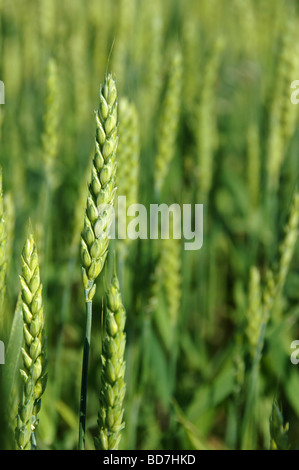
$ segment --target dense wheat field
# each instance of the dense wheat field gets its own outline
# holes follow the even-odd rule
[[[299,78],[299,6],[296,0],[0,0],[0,79],[5,87],[5,103],[0,105],[0,335],[2,360],[0,366],[0,449],[113,449],[138,450],[299,449],[299,380],[295,340],[299,339],[299,247],[297,241],[299,221],[299,142],[296,82]],[[118,196],[126,196],[128,205],[141,204],[148,213],[152,204],[192,205],[192,231],[196,231],[195,204],[203,204],[203,243],[200,249],[186,249],[184,237],[151,239],[149,227],[134,225],[137,239],[109,238],[112,207]],[[98,204],[106,205],[106,211],[97,211]]]

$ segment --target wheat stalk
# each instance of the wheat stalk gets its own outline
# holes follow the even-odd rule
[[[102,271],[108,253],[109,235],[113,214],[113,203],[116,189],[115,182],[116,163],[115,158],[118,140],[117,132],[117,109],[118,109],[116,84],[111,74],[105,76],[105,81],[100,93],[100,101],[99,108],[96,114],[96,149],[92,165],[91,178],[84,221],[84,226],[81,236],[81,252],[83,283],[85,292],[86,310],[86,323],[83,358],[80,406],[79,449],[83,450],[85,443],[87,380],[90,340],[92,319],[92,301],[96,288],[95,280]]]
[[[22,254],[22,273],[20,277],[22,307],[24,327],[23,326],[24,338],[24,347],[22,348],[23,366],[21,373],[24,382],[23,395],[19,408],[17,420],[17,426],[15,434],[17,446],[21,449],[25,449],[30,448],[30,439],[32,439],[29,429],[34,432],[38,424],[37,416],[41,406],[41,397],[45,390],[47,377],[46,368],[47,363],[46,356],[46,345],[44,327],[44,318],[42,298],[42,286],[40,280],[40,276],[38,258],[36,246],[32,235],[30,235],[24,246]]]
[[[114,272],[111,283],[106,295],[105,330],[101,359],[101,378],[100,401],[100,409],[98,415],[98,425],[99,431],[98,436],[95,440],[95,445],[98,450],[117,450],[121,437],[121,431],[124,427],[123,418],[123,402],[125,394],[126,386],[124,378],[125,374],[125,366],[124,355],[126,340],[126,336],[124,330],[126,317],[125,310],[122,303],[118,278]]]

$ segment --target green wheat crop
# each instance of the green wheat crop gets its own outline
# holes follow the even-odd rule
[[[299,385],[296,341],[299,336],[299,181],[298,82],[299,6],[297,0],[151,0],[63,0],[0,0],[0,79],[5,86],[5,103],[0,105],[0,449],[77,450],[183,450],[299,450]],[[180,218],[174,237],[171,205],[176,205]],[[196,204],[203,204],[203,226],[198,227]],[[200,228],[204,244],[195,251],[194,238]],[[152,209],[158,209],[158,218],[154,220]],[[162,230],[168,225],[170,236]]]

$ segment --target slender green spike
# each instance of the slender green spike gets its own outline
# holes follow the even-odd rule
[[[87,383],[92,317],[92,301],[96,291],[95,281],[102,271],[107,257],[111,224],[113,220],[114,212],[113,203],[116,190],[115,180],[116,168],[116,153],[118,142],[118,129],[117,125],[118,115],[118,105],[116,84],[111,74],[105,77],[104,84],[100,90],[99,107],[96,113],[96,129],[95,152],[92,164],[91,175],[86,207],[84,226],[81,236],[82,281],[84,286],[86,307],[86,325],[84,343],[81,386],[79,430],[79,450],[84,450],[85,445],[86,423]]]
[[[98,414],[98,435],[95,439],[95,447],[99,450],[117,450],[120,442],[121,432],[124,427],[123,416],[124,411],[123,407],[123,403],[126,387],[124,375],[125,375],[125,366],[124,355],[126,340],[126,335],[124,331],[126,316],[121,297],[119,283],[116,273],[114,273],[111,284],[106,294],[105,329],[101,361],[100,410]]]
[[[176,140],[180,114],[180,105],[182,85],[182,56],[180,50],[174,54],[171,66],[170,75],[165,97],[159,125],[158,142],[158,148],[157,155],[155,159],[154,178],[155,190],[158,196],[161,191],[175,153],[175,144]]]
[[[46,367],[47,367],[45,334],[44,325],[45,321],[43,309],[42,294],[42,287],[40,280],[38,258],[36,246],[32,235],[30,234],[24,246],[22,254],[22,272],[20,277],[21,287],[21,298],[24,328],[24,347],[22,348],[23,364],[23,370],[21,370],[21,374],[24,381],[22,400],[20,404],[15,435],[17,445],[19,449],[30,449],[32,434],[38,426],[38,421],[37,416],[41,406],[41,398],[46,388],[47,376]]]
[[[81,258],[84,275],[88,280],[90,284],[88,289],[91,290],[96,279],[102,270],[107,256],[107,250],[109,239],[109,233],[113,216],[113,204],[115,193],[115,182],[116,164],[115,159],[118,142],[117,127],[117,109],[118,107],[116,85],[110,73],[106,78],[100,93],[100,103],[98,111],[96,113],[96,137],[95,154],[92,164],[91,179],[87,201],[85,216],[84,228],[81,235]],[[102,207],[97,203],[99,202],[106,207]]]

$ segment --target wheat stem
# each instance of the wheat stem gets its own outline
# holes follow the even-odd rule
[[[84,342],[83,362],[82,369],[81,391],[80,402],[80,414],[79,437],[79,450],[84,450],[85,445],[86,423],[86,413],[87,391],[88,370],[89,356],[91,335],[92,317],[92,301],[88,301],[86,304],[86,326]]]
[[[113,216],[113,203],[116,190],[115,183],[116,162],[115,158],[118,140],[117,132],[117,91],[115,82],[110,74],[105,77],[105,81],[100,93],[100,101],[99,108],[96,114],[96,145],[95,154],[92,164],[91,176],[83,229],[81,236],[82,279],[85,291],[86,313],[86,321],[83,358],[80,409],[79,438],[79,450],[83,450],[85,445],[87,385],[88,364],[89,356],[92,315],[92,302],[96,289],[95,281],[103,269],[108,252],[109,234]]]

